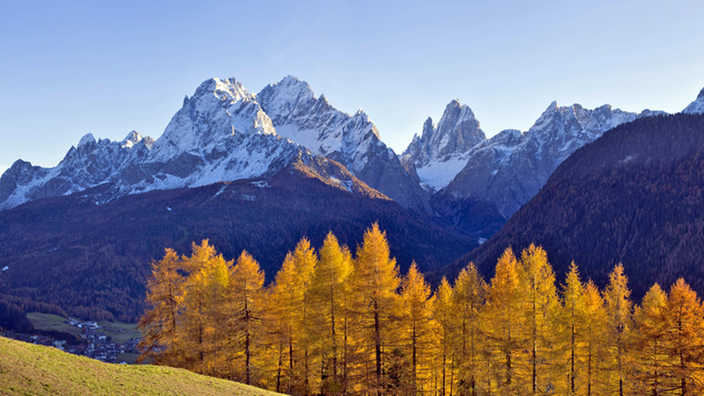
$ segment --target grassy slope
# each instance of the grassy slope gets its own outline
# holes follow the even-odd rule
[[[65,332],[77,335],[81,334],[81,328],[64,323],[69,319],[57,315],[35,312],[27,313],[27,318],[31,321],[35,328],[41,330],[52,330]],[[110,336],[112,341],[118,343],[124,343],[131,338],[141,338],[141,333],[136,329],[137,325],[115,321],[101,321],[97,324],[101,327],[98,331]],[[119,329],[124,329],[123,333],[119,333]]]
[[[103,394],[136,395],[242,395],[246,396],[263,395],[277,395],[275,393],[229,381],[202,376],[180,369],[145,365],[141,366],[115,365],[103,363],[83,357],[71,355],[52,348],[25,343],[0,337],[0,395],[72,395]]]

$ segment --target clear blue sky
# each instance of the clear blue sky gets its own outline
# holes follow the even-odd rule
[[[227,1],[111,2],[1,2],[0,15],[0,172],[20,158],[45,166],[54,166],[87,131],[99,137],[121,140],[132,128],[157,138],[180,106],[184,95],[191,95],[199,83],[210,77],[236,77],[253,93],[290,73],[309,82],[317,94],[325,93],[334,106],[349,113],[362,107],[376,123],[384,140],[400,153],[428,115],[437,121],[447,103],[455,97],[471,107],[489,136],[507,128],[526,130],[553,99],[564,105],[577,102],[590,108],[606,103],[634,112],[647,108],[677,112],[686,106],[704,86],[704,5],[699,1],[421,1],[271,1]]]

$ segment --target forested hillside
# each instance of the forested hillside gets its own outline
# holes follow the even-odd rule
[[[498,234],[462,259],[440,272],[452,277],[470,261],[475,261],[483,274],[489,274],[495,261],[508,245],[520,250],[535,242],[550,252],[557,274],[565,274],[572,259],[599,285],[604,285],[613,266],[621,261],[629,273],[634,294],[640,298],[654,281],[666,286],[682,276],[687,276],[695,290],[704,292],[704,269],[699,248],[704,245],[704,115],[675,115],[644,118],[615,128],[593,143],[578,150],[559,167],[539,193],[514,216]]]
[[[320,246],[326,234],[332,230],[343,243],[355,249],[365,228],[375,221],[391,233],[390,247],[404,269],[415,259],[422,270],[433,270],[453,261],[477,245],[475,240],[420,214],[410,212],[392,201],[355,194],[326,184],[304,167],[291,167],[266,181],[246,180],[229,183],[218,183],[198,188],[158,191],[128,196],[119,200],[97,205],[93,197],[101,192],[88,192],[36,201],[0,213],[0,246],[4,247],[0,260],[0,270],[7,265],[8,270],[0,272],[0,295],[3,300],[32,311],[56,313],[95,320],[115,318],[124,321],[135,321],[142,311],[150,260],[161,257],[166,246],[183,253],[189,253],[191,242],[209,238],[226,256],[233,257],[245,248],[260,262],[270,281],[280,267],[290,246],[304,236],[308,236],[315,247]]]
[[[696,294],[681,277],[673,285],[653,285],[640,304],[631,298],[628,275],[620,263],[611,269],[606,286],[601,290],[572,264],[566,277],[556,277],[545,250],[533,244],[518,254],[507,248],[497,261],[493,278],[487,283],[472,263],[451,282],[444,278],[434,291],[414,264],[402,274],[389,249],[385,233],[375,224],[364,233],[363,242],[354,256],[331,232],[318,251],[304,238],[289,252],[272,285],[264,286],[264,276],[258,263],[246,251],[229,261],[205,240],[194,248],[191,256],[179,256],[170,250],[154,265],[149,283],[148,310],[139,325],[145,333],[144,356],[159,364],[186,368],[195,372],[235,380],[294,395],[339,394],[529,395],[534,394],[571,395],[691,395],[704,393],[704,309]]]

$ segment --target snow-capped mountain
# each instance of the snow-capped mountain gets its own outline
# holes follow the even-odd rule
[[[683,111],[683,113],[688,114],[704,114],[704,87],[698,95],[696,100],[689,104]]]
[[[76,147],[72,147],[61,162],[54,168],[42,168],[21,160],[16,161],[0,178],[0,210],[8,209],[28,201],[40,198],[72,194],[104,183],[133,163],[142,161],[148,154],[154,142],[150,137],[143,137],[133,130],[123,141],[119,142],[102,139],[96,141],[92,134],[85,135]]]
[[[360,181],[344,171],[332,170],[326,160],[277,133],[270,119],[252,95],[235,79],[210,79],[199,86],[192,97],[184,99],[182,108],[177,112],[159,139],[144,138],[132,131],[122,143],[103,139],[97,141],[89,134],[83,137],[77,146],[71,148],[63,160],[54,168],[44,168],[19,160],[0,177],[0,210],[8,209],[33,199],[70,194],[109,183],[109,190],[102,195],[103,199],[114,199],[126,195],[154,190],[201,186],[217,182],[270,176],[294,163],[309,165],[316,175],[330,179],[325,181],[350,191],[359,190]]]
[[[447,105],[437,126],[433,125],[433,121],[430,117],[424,122],[421,136],[415,134],[412,141],[403,154],[402,161],[406,169],[414,169],[421,181],[425,186],[437,191],[447,186],[454,177],[463,167],[466,163],[470,149],[480,142],[486,139],[485,133],[481,130],[479,122],[470,108],[455,99]]]
[[[429,212],[428,195],[421,187],[417,181],[406,172],[394,151],[383,143],[376,127],[365,113],[360,110],[352,115],[340,111],[331,106],[324,94],[317,98],[307,83],[289,75],[277,83],[269,85],[256,95],[256,99],[270,118],[278,134],[306,147],[315,153],[337,161],[345,166],[356,176],[372,187],[392,198],[403,206]]]
[[[595,140],[608,130],[623,123],[632,121],[638,118],[665,113],[646,110],[640,113],[627,112],[605,105],[592,110],[583,108],[579,103],[571,106],[559,106],[554,101],[527,132],[522,133],[516,130],[506,130],[474,146],[467,155],[468,160],[465,166],[441,193],[457,199],[472,199],[493,203],[501,215],[508,218],[537,193],[560,163],[579,148]]]

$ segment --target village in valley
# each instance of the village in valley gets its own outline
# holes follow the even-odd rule
[[[67,319],[54,315],[35,313],[27,314],[38,331],[38,334],[20,333],[8,331],[4,334],[5,337],[40,345],[50,346],[72,354],[84,356],[107,363],[130,364],[134,363],[139,353],[137,347],[141,336],[134,326],[117,323],[89,321],[83,321],[72,318]]]

